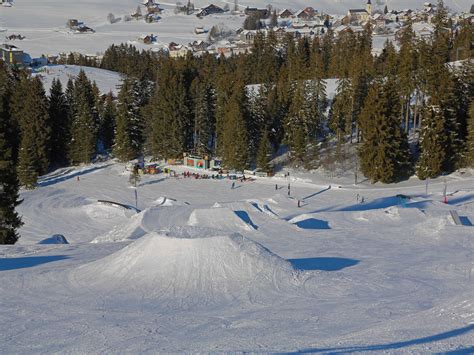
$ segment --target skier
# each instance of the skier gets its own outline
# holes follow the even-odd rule
[[[235,187],[235,182],[232,182],[231,190],[232,189],[236,188]]]
[[[278,190],[278,186],[279,185],[275,184],[275,190]]]
[[[301,207],[300,202],[300,200],[298,200],[298,208],[300,208]]]

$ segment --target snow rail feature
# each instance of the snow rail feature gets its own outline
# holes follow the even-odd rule
[[[141,212],[140,210],[133,206],[119,203],[117,202],[105,200],[98,200],[97,202],[101,204],[109,205],[135,211],[137,213]]]

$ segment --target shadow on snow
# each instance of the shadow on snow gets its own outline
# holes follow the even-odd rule
[[[4,258],[0,259],[0,271],[4,271],[35,267],[36,266],[52,262],[62,260],[70,258],[62,255],[58,255],[56,256],[40,256],[30,257],[8,258]]]
[[[359,352],[379,351],[400,349],[415,345],[426,344],[452,338],[472,332],[474,329],[474,324],[471,324],[464,327],[433,335],[409,340],[385,344],[361,346],[326,348],[301,349],[295,353],[316,353],[339,354],[343,354]],[[461,348],[453,351],[450,353],[463,354],[472,353],[473,347]]]
[[[304,220],[293,223],[300,228],[305,229],[331,229],[328,222],[326,221],[313,218],[309,218]]]
[[[106,165],[93,167],[82,170],[77,171],[71,174],[66,175],[62,176],[54,177],[47,179],[47,178],[39,182],[38,182],[37,186],[43,186],[41,187],[57,184],[57,183],[72,179],[76,177],[90,173],[99,170],[101,170],[108,167],[113,164],[108,164]]]
[[[343,269],[349,267],[356,265],[361,261],[358,260],[345,258],[333,257],[316,257],[314,258],[291,259],[287,259],[296,269],[308,271],[312,270],[329,271],[338,271]]]

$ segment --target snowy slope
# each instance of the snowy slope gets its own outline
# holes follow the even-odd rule
[[[91,81],[95,81],[100,91],[105,94],[111,92],[117,95],[122,79],[119,73],[97,68],[76,66],[76,65],[48,65],[35,70],[35,75],[39,75],[43,82],[46,91],[48,94],[54,79],[60,79],[64,90],[69,79],[75,79],[82,69]]]
[[[193,16],[174,15],[175,2],[159,3],[166,9],[159,23],[148,24],[143,21],[120,22],[113,24],[107,23],[107,15],[112,12],[116,18],[133,13],[140,2],[136,0],[49,0],[45,1],[29,0],[15,0],[15,6],[8,8],[0,7],[0,28],[7,29],[1,35],[6,36],[12,33],[19,33],[26,37],[23,41],[13,42],[33,56],[79,51],[84,54],[93,54],[102,53],[110,44],[131,43],[140,48],[160,48],[172,41],[185,44],[197,39],[205,39],[206,35],[194,35],[194,27],[201,26],[209,29],[215,24],[223,23],[231,29],[241,28],[244,18],[240,16],[221,15],[209,16],[201,20]],[[365,0],[343,0],[297,1],[278,0],[270,3],[277,9],[290,8],[296,10],[309,6],[322,11],[335,14],[346,14],[349,8],[364,8]],[[66,21],[71,18],[78,19],[97,31],[93,34],[70,34],[66,29]],[[394,0],[387,2],[390,9],[421,8],[424,1]],[[446,0],[446,4],[456,11],[468,11],[471,5],[469,0]],[[158,41],[156,45],[150,46],[136,42],[139,35],[151,33],[157,35]],[[244,0],[238,2],[241,10],[248,6],[265,7],[269,2],[261,0]],[[195,7],[207,6],[210,1],[196,0]],[[232,8],[234,1],[216,1],[216,5],[224,6],[227,2]]]
[[[37,190],[21,192],[24,203],[18,207],[25,223],[21,230],[21,239],[16,246],[0,246],[0,328],[2,353],[40,353],[247,352],[424,353],[469,350],[474,342],[473,226],[474,216],[473,171],[431,180],[427,195],[424,182],[413,179],[392,185],[361,183],[355,186],[350,172],[343,178],[330,178],[318,172],[311,174],[291,171],[291,197],[282,189],[275,190],[275,184],[285,187],[289,180],[277,177],[238,184],[231,190],[231,181],[201,180],[168,177],[164,175],[144,176],[137,190],[139,213],[113,205],[99,204],[99,199],[135,206],[134,189],[130,188],[123,164],[107,162],[78,168],[66,168],[43,177]],[[69,244],[38,244],[56,234],[62,234]],[[448,204],[441,203],[445,178],[448,185]],[[455,210],[465,223],[457,226],[449,213]],[[357,202],[357,194],[364,197],[364,203]],[[297,199],[302,200],[302,207],[297,208]],[[410,196],[402,201],[398,194]],[[187,168],[174,167],[179,172]]]
[[[73,277],[79,288],[94,288],[113,296],[113,298],[124,297],[132,302],[145,294],[147,298],[167,307],[190,308],[197,306],[209,306],[217,304],[227,304],[235,306],[236,302],[251,303],[271,302],[285,296],[296,297],[299,287],[302,292],[303,280],[299,278],[299,274],[289,262],[275,255],[260,245],[238,234],[228,235],[207,235],[206,231],[199,235],[190,237],[189,233],[169,233],[163,234],[151,233],[116,253],[107,257],[81,267],[74,272]]]

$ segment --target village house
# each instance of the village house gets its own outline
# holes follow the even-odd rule
[[[181,57],[185,57],[190,49],[183,45],[174,43],[175,42],[171,42],[168,46],[168,52],[170,57],[174,58]]]
[[[295,14],[295,17],[300,20],[306,21],[310,21],[314,19],[314,17],[318,15],[317,11],[312,8],[313,7],[308,7],[304,9],[299,11]]]
[[[151,34],[147,35],[143,35],[138,38],[139,41],[145,44],[151,44],[156,42],[157,38],[155,35]]]
[[[204,34],[208,32],[203,28],[205,27],[201,26],[198,26],[200,27],[196,27],[194,30],[194,33],[198,35],[200,34]]]
[[[143,5],[145,6],[148,14],[162,14],[160,13],[164,10],[159,7],[159,5],[153,0],[144,0],[142,4]]]
[[[293,16],[293,12],[292,11],[288,9],[285,9],[281,11],[278,15],[279,18],[284,19],[291,18]]]
[[[196,40],[191,43],[189,43],[189,46],[193,52],[196,52],[205,51],[208,45],[209,44],[201,40]]]
[[[5,63],[9,65],[25,65],[24,56],[25,58],[24,52],[15,46],[13,45],[7,44],[3,44],[0,48],[0,52],[1,56],[0,57],[4,63]]]
[[[366,23],[369,21],[372,14],[372,7],[371,0],[368,0],[365,9],[349,9],[349,10],[343,22],[346,24],[361,24]]]
[[[211,4],[206,7],[203,8],[198,12],[196,16],[198,17],[202,17],[214,14],[224,13],[225,11],[221,8],[213,4]]]
[[[269,12],[268,9],[264,8],[253,8],[247,7],[244,11],[245,15],[249,16],[253,15],[258,17],[261,18],[266,18],[269,16]]]
[[[246,43],[250,43],[250,44],[254,42],[256,36],[258,31],[256,30],[243,30],[240,34],[240,40]]]

